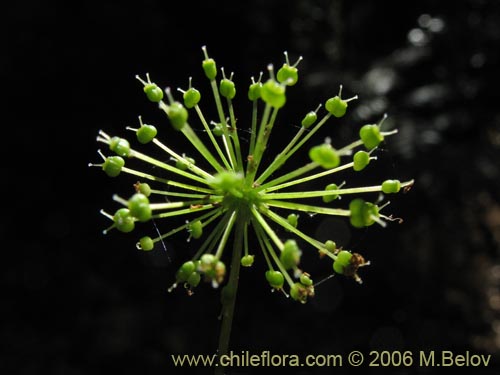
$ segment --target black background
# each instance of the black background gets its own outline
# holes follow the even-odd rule
[[[203,284],[191,298],[180,290],[167,294],[177,268],[195,249],[180,235],[166,243],[167,249],[144,254],[135,249],[136,236],[112,232],[104,237],[100,231],[109,224],[98,209],[115,210],[112,193],[129,194],[131,181],[126,178],[108,179],[99,169],[86,167],[89,162],[98,162],[96,135],[100,128],[112,134],[125,134],[124,126],[136,126],[138,114],[162,128],[161,138],[185,151],[183,141],[168,128],[166,118],[146,100],[134,75],[149,72],[160,85],[185,88],[191,75],[196,86],[209,95],[201,68],[203,44],[220,65],[235,73],[240,123],[249,118],[249,107],[243,99],[250,76],[255,76],[271,62],[279,66],[287,49],[293,62],[301,54],[300,82],[291,90],[271,145],[277,152],[291,133],[284,128],[298,124],[303,115],[334,94],[343,83],[345,96],[359,94],[360,100],[351,104],[349,115],[319,133],[319,140],[329,135],[339,146],[354,138],[360,125],[378,121],[386,111],[399,132],[379,152],[378,164],[362,178],[346,173],[349,183],[379,181],[390,176],[417,180],[410,193],[396,196],[389,207],[390,213],[404,218],[404,223],[353,231],[344,221],[300,217],[304,229],[321,237],[325,232],[337,234],[339,244],[364,254],[373,264],[362,271],[363,286],[338,276],[316,287],[317,296],[304,307],[270,291],[263,278],[264,262],[258,258],[253,269],[242,269],[232,340],[233,350],[293,354],[347,353],[351,350],[432,350],[492,354],[495,362],[487,369],[471,369],[471,373],[497,373],[500,348],[500,179],[499,172],[500,123],[498,92],[500,53],[500,3],[494,0],[377,2],[369,1],[255,1],[181,2],[151,1],[122,3],[107,0],[98,2],[67,3],[54,1],[10,3],[1,15],[2,142],[1,185],[3,200],[1,281],[2,285],[0,373],[25,374],[183,373],[171,368],[170,353],[214,353],[218,339],[219,292]],[[319,279],[331,273],[330,263],[306,256],[303,263]],[[399,374],[438,373],[436,368],[393,368]],[[349,368],[307,370],[301,373],[348,373]],[[184,373],[209,373],[200,367]],[[168,230],[169,222],[160,222],[160,230]],[[248,373],[249,369],[234,369],[234,373]]]

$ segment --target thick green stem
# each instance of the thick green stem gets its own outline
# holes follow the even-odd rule
[[[233,251],[231,263],[229,279],[227,284],[222,291],[222,321],[219,339],[218,354],[219,358],[228,353],[229,344],[236,300],[238,286],[241,257],[243,246],[243,238],[244,228],[247,224],[245,217],[238,217],[236,224],[236,229],[233,246]],[[224,375],[224,367],[218,365],[215,369],[215,375]]]

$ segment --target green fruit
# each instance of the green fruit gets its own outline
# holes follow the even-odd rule
[[[399,180],[387,180],[382,183],[382,189],[383,193],[388,194],[392,193],[396,193],[400,191],[401,185]]]
[[[329,169],[337,167],[340,163],[340,158],[338,154],[334,148],[327,144],[324,144],[312,147],[309,152],[309,156],[312,161],[317,163],[325,169]]]
[[[370,155],[365,151],[359,151],[354,154],[353,161],[353,169],[356,171],[360,171],[364,169],[369,163],[370,161]]]
[[[266,279],[273,288],[277,289],[281,289],[284,283],[284,278],[283,274],[279,271],[268,270],[265,274]]]
[[[363,142],[364,146],[369,150],[371,150],[377,147],[384,140],[384,136],[380,132],[379,126],[374,124],[369,124],[362,127],[359,132],[360,137]]]
[[[286,102],[285,86],[270,78],[261,88],[261,96],[263,101],[267,104],[274,108],[278,109],[284,106]]]
[[[344,100],[339,97],[340,96],[336,96],[331,98],[326,101],[325,106],[326,110],[334,116],[338,118],[339,118],[345,115],[347,109],[348,103]]]

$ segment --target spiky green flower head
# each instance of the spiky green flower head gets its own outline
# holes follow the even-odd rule
[[[297,128],[281,122],[279,114],[286,105],[288,91],[300,81],[298,66],[302,56],[292,66],[285,51],[285,63],[275,74],[273,64],[267,65],[267,78],[261,72],[257,80],[252,77],[245,93],[253,114],[249,120],[238,118],[232,101],[240,93],[232,73],[227,76],[203,46],[202,74],[199,79],[208,79],[205,89],[194,88],[192,76],[187,89],[178,89],[183,96],[177,100],[169,87],[163,90],[146,75],[145,79],[138,77],[148,100],[156,104],[168,119],[165,124],[145,125],[140,115],[138,128],[127,127],[134,135],[130,137],[111,136],[100,130],[97,140],[107,147],[109,155],[99,150],[103,162],[90,165],[99,166],[111,178],[128,173],[138,180],[126,198],[116,195],[112,198],[121,206],[112,215],[100,210],[112,223],[104,232],[114,229],[128,234],[136,232],[137,249],[144,251],[163,251],[162,241],[176,234],[185,236],[194,252],[186,252],[184,263],[179,266],[174,284],[169,291],[182,284],[190,295],[203,279],[214,287],[224,285],[222,298],[223,302],[235,294],[240,266],[257,269],[272,290],[277,290],[303,304],[315,294],[315,285],[302,262],[302,254],[312,252],[331,262],[334,274],[350,277],[361,283],[358,269],[368,264],[360,254],[338,248],[333,238],[323,243],[301,229],[300,213],[343,217],[355,228],[364,228],[377,223],[383,226],[393,218],[382,213],[388,202],[383,203],[385,195],[407,190],[414,182],[391,179],[368,186],[349,186],[349,179],[344,175],[341,182],[336,174],[343,171],[361,175],[376,159],[376,152],[385,139],[397,131],[383,132],[381,123],[361,126],[358,139],[347,145],[340,145],[334,140],[313,138],[320,128],[328,126],[346,114],[349,102],[358,97],[342,98],[342,89],[312,110],[306,108]],[[281,135],[297,131],[284,149],[276,151],[272,146],[272,135],[275,127],[283,128]],[[193,147],[188,150],[177,150],[176,145],[166,142],[174,131],[182,134]],[[281,174],[282,167],[293,157],[295,162],[304,156],[302,167]],[[148,147],[165,152],[165,157],[156,158],[142,152]],[[300,190],[301,183],[318,181],[319,190]],[[169,218],[185,217],[185,224],[169,228]],[[273,160],[264,166],[262,160]]]

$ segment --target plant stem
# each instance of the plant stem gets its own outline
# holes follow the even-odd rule
[[[236,219],[236,229],[233,246],[233,251],[229,279],[222,293],[222,321],[219,339],[218,354],[219,358],[228,353],[229,343],[236,299],[238,286],[240,266],[242,249],[243,249],[243,238],[244,228],[247,224],[247,219],[246,215],[242,215]],[[218,365],[215,369],[215,375],[224,375],[224,367]]]

